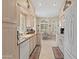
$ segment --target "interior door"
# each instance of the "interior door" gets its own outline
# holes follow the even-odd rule
[[[48,24],[41,24],[41,32],[44,33],[44,32],[48,33],[49,31],[49,29]]]
[[[42,23],[41,25],[41,29],[42,39],[49,39],[50,34],[49,25],[48,23]]]

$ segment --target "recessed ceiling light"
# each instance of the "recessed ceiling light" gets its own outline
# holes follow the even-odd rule
[[[42,6],[41,2],[40,4],[39,2],[39,6]]]
[[[56,6],[56,3],[53,3],[53,6]]]

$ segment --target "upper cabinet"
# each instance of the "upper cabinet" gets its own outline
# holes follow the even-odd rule
[[[25,31],[27,27],[31,27],[31,28],[34,28],[35,27],[35,20],[37,20],[35,19],[35,11],[34,11],[34,8],[32,7],[31,2],[30,0],[17,0],[16,7],[17,7],[17,26],[18,26],[18,28],[20,28],[21,29],[22,28],[22,30],[21,31]],[[21,25],[21,26],[20,26]],[[24,30],[23,30],[24,29]]]

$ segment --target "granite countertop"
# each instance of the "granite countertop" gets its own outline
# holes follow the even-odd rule
[[[25,34],[27,35],[23,35],[19,37],[18,44],[20,44],[28,40],[37,34]]]

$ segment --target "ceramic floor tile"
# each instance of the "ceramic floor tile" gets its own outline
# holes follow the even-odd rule
[[[55,59],[54,54],[52,48],[52,47],[57,46],[56,42],[52,40],[41,40],[41,50],[40,54],[39,59]]]

